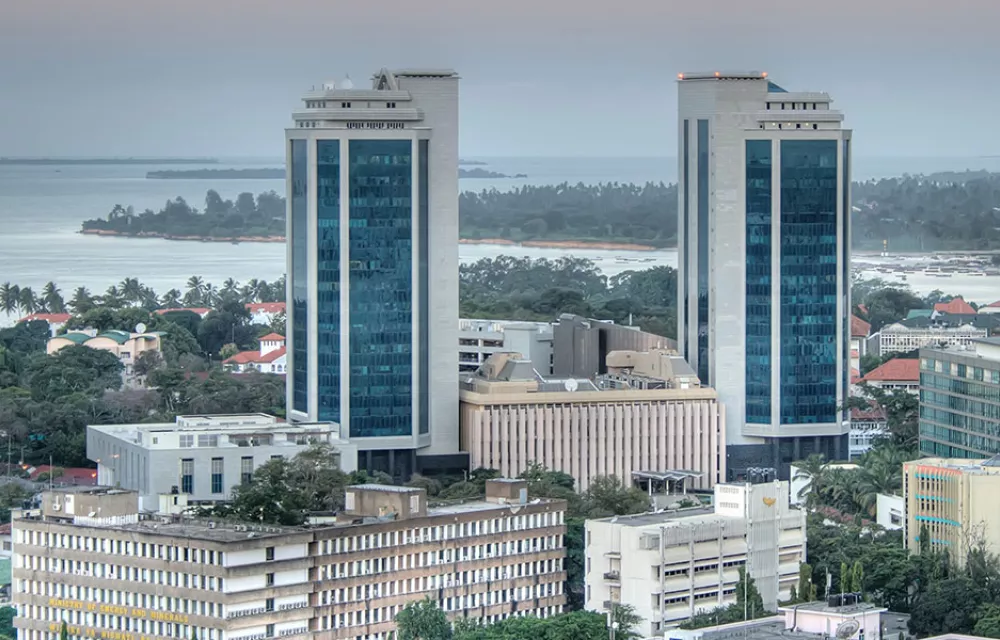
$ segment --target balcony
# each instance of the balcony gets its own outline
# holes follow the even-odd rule
[[[614,570],[603,573],[604,580],[611,581],[620,581],[620,572],[616,570]]]

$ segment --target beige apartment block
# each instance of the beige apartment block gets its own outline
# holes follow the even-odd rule
[[[273,638],[320,640],[350,639],[383,640],[392,636],[396,614],[408,603],[430,597],[452,618],[464,617],[494,621],[514,615],[550,616],[563,612],[565,501],[528,499],[525,482],[498,480],[488,483],[486,499],[431,506],[423,489],[365,484],[347,488],[345,512],[338,514],[336,523],[313,527],[276,527],[189,518],[180,515],[151,517],[139,512],[136,492],[94,487],[48,492],[33,508],[14,513],[13,601],[19,612],[15,624],[23,640],[57,640],[64,620],[71,637],[110,640],[266,640]]]
[[[725,479],[725,410],[713,389],[702,387],[687,363],[674,352],[660,350],[647,352],[615,351],[607,355],[607,373],[590,378],[550,379],[539,374],[533,363],[518,353],[493,354],[476,374],[461,378],[461,448],[469,453],[471,466],[497,469],[505,476],[515,477],[536,463],[574,476],[579,490],[586,490],[595,476],[612,475],[631,485],[633,472],[692,471],[691,487],[706,489]]]
[[[959,566],[964,566],[970,548],[984,543],[989,553],[1000,553],[1000,511],[997,507],[997,497],[1000,493],[1000,455],[984,460],[925,458],[903,464],[903,488],[905,504],[904,535],[907,549],[914,553],[919,553],[923,542],[927,542],[932,550],[946,551]],[[921,541],[922,531],[926,531],[930,541]]]
[[[806,512],[789,506],[789,482],[774,482],[758,484],[716,484],[713,507],[697,507],[586,521],[586,609],[605,613],[617,605],[630,605],[642,619],[638,633],[645,638],[660,637],[697,613],[736,602],[740,568],[745,568],[754,580],[767,610],[775,611],[780,601],[787,599],[797,580],[800,563],[805,561],[806,541]]]

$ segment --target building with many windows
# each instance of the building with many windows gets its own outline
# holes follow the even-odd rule
[[[513,615],[551,616],[563,611],[565,501],[528,499],[524,481],[488,481],[486,499],[431,507],[423,489],[376,485],[349,486],[345,497],[346,507],[335,524],[313,528],[286,527],[142,514],[136,493],[103,487],[45,492],[40,503],[13,515],[13,600],[18,612],[15,624],[24,640],[57,640],[64,620],[70,637],[116,640],[163,640],[195,637],[205,640],[358,640],[387,640],[395,630],[395,615],[408,603],[430,597],[451,617],[496,621]]]
[[[211,503],[228,500],[234,487],[248,481],[258,467],[277,457],[289,459],[317,443],[331,446],[337,465],[346,472],[357,470],[357,447],[340,437],[340,427],[334,423],[287,423],[265,414],[178,416],[174,422],[106,425],[92,425],[87,427],[87,457],[98,465],[98,484],[136,491],[143,509],[155,509],[160,494],[183,493],[191,503]]]
[[[459,319],[459,372],[470,373],[476,371],[492,354],[508,351],[514,351],[524,354],[541,369],[540,373],[548,375],[552,374],[553,358],[553,323],[474,319]]]
[[[517,353],[493,354],[476,374],[463,377],[461,385],[461,446],[469,453],[471,466],[497,469],[506,476],[516,476],[537,464],[572,475],[580,492],[586,490],[595,476],[616,475],[626,486],[632,483],[634,473],[673,474],[690,479],[691,487],[709,489],[726,478],[725,458],[720,453],[726,434],[725,410],[714,390],[702,387],[686,362],[675,353],[663,351],[644,352],[618,351],[607,354],[605,374],[591,378],[561,378],[541,376],[533,363]]]
[[[695,614],[734,603],[741,568],[753,578],[768,611],[775,611],[779,601],[787,599],[797,580],[800,563],[805,561],[806,537],[806,512],[789,507],[789,486],[786,481],[760,484],[716,484],[714,507],[700,507],[586,521],[586,609],[605,612],[618,603],[631,605],[642,620],[639,637],[665,637],[664,630],[674,628]]]
[[[978,327],[971,323],[952,324],[932,321],[927,318],[915,318],[883,327],[878,333],[879,356],[884,356],[893,353],[905,353],[926,347],[970,346],[975,339],[988,337],[988,329],[984,326]],[[984,316],[982,324],[995,321],[994,318]]]
[[[678,337],[681,351],[705,384],[714,388],[728,411],[728,468],[740,476],[751,467],[773,467],[786,479],[790,463],[818,452],[832,460],[847,458],[849,418],[840,408],[848,394],[851,328],[850,281],[850,131],[842,127],[843,114],[830,108],[831,98],[827,93],[786,91],[760,72],[680,74],[678,135],[679,197]]]
[[[920,402],[919,431],[921,454],[940,457],[977,459],[1000,454],[1000,338],[982,338],[974,341],[970,348],[920,349]]]
[[[336,421],[360,450],[359,466],[404,477],[421,470],[465,468],[467,458],[458,452],[457,334],[458,330],[458,76],[454,71],[434,69],[380,70],[368,88],[355,88],[351,80],[328,84],[303,96],[304,108],[293,113],[294,126],[286,131],[288,178],[287,252],[288,294],[288,414],[291,421]]]
[[[1000,553],[1000,511],[996,506],[996,497],[1000,491],[1000,455],[984,460],[925,458],[903,463],[903,493],[905,504],[904,535],[905,544],[911,553],[919,553],[926,548],[936,551],[947,551],[951,559],[960,566],[964,565],[971,547],[982,541],[990,554]]]

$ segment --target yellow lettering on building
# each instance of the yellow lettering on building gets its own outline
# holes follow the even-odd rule
[[[158,621],[185,624],[189,624],[189,615],[168,612],[152,611],[139,608],[130,608],[125,606],[101,605],[74,600],[50,598],[48,602],[50,607],[77,610],[84,610],[111,615],[143,619],[147,618]],[[106,634],[119,633],[101,630],[100,637],[106,640],[138,640],[133,634],[118,634],[122,637],[112,637]],[[75,631],[73,635],[82,635],[83,631]],[[96,632],[91,632],[89,637],[96,637]]]

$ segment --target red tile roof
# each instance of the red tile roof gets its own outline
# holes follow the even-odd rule
[[[866,422],[871,421],[880,422],[886,420],[886,414],[883,408],[874,403],[867,409],[855,408],[851,408],[851,421],[861,421]]]
[[[851,316],[851,337],[869,337],[871,327],[869,323],[854,315]]]
[[[88,468],[66,468],[54,467],[57,471],[61,470],[61,474],[52,479],[54,482],[93,486],[97,486],[97,470]],[[29,478],[34,481],[42,474],[50,472],[54,468],[47,465],[41,465],[29,469]]]
[[[939,302],[934,305],[934,311],[939,312],[957,314],[975,314],[978,312],[959,295],[948,302]]]
[[[913,359],[895,358],[885,363],[873,370],[861,379],[862,382],[883,381],[896,382],[894,381],[915,382],[919,382],[919,359]]]
[[[19,320],[18,322],[23,322],[39,320],[48,322],[49,323],[66,323],[72,316],[68,313],[33,313]]]
[[[272,332],[260,338],[259,337],[259,341],[263,342],[268,341],[277,341],[284,342],[286,337],[275,332]]]
[[[995,308],[1000,307],[1000,300],[999,300],[985,306],[988,306],[986,307]]]
[[[286,308],[286,303],[282,302],[268,302],[264,303],[249,303],[244,306],[253,313],[263,312],[264,313],[273,313],[284,312]]]
[[[7,523],[0,526],[0,535],[11,535],[12,529],[12,523]]]
[[[159,315],[163,315],[168,313],[181,312],[192,312],[200,315],[204,315],[210,312],[211,308],[194,307],[192,308],[178,308],[160,309],[153,312]]]
[[[248,351],[240,352],[225,360],[224,364],[252,364],[270,363],[286,354],[286,347],[281,347],[268,352],[267,354],[261,355],[259,351]]]
[[[851,368],[851,383],[856,384],[861,380],[860,372],[858,369]]]

